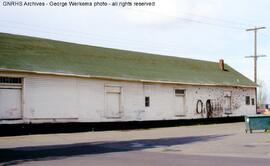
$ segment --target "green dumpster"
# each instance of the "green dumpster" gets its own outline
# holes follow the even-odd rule
[[[270,129],[270,116],[266,115],[256,115],[252,116],[247,116],[245,117],[246,133],[249,131],[251,134],[252,132],[252,130],[263,130],[268,131],[266,130]]]

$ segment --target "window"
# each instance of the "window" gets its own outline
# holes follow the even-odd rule
[[[256,99],[252,98],[252,105],[255,105],[255,100]]]
[[[185,90],[181,89],[175,89],[175,96],[181,96],[185,95]]]
[[[250,96],[246,96],[246,105],[250,105]]]
[[[231,96],[228,95],[224,97],[224,113],[227,115],[232,114],[232,103]]]
[[[0,77],[0,84],[21,84],[22,82],[22,78],[8,77]]]
[[[145,107],[150,107],[150,97],[145,97]]]

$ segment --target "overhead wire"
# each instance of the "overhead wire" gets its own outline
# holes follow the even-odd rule
[[[17,22],[15,23],[18,25],[9,25],[1,24],[4,20],[0,20],[0,25],[2,26],[0,27],[5,27],[14,29],[18,30],[18,29],[22,30],[23,29],[27,31],[34,32],[44,33],[54,35],[60,35],[77,37],[85,39],[88,41],[102,41],[102,43],[113,43],[113,45],[117,44],[120,46],[133,44],[138,45],[142,47],[149,47],[165,51],[170,51],[166,49],[163,48],[168,48],[176,47],[178,51],[179,49],[179,45],[174,44],[170,43],[158,42],[146,43],[142,41],[137,40],[131,40],[119,37],[115,37],[111,36],[111,38],[107,36],[104,36],[91,33],[84,33],[82,32],[65,30],[57,28],[52,30],[51,32],[49,28],[42,28],[38,26],[33,26],[25,24],[21,24]],[[82,42],[79,44],[87,44]],[[9,21],[9,22],[14,23],[16,22],[13,22]]]
[[[15,29],[19,27],[29,31],[47,33],[47,34],[60,35],[60,34],[70,36],[83,38],[93,42],[93,40],[99,41],[102,40],[102,43],[106,42],[111,44],[112,41],[115,46],[116,43],[121,46],[129,44],[135,44],[144,47],[149,47],[158,49],[162,49],[170,47],[179,49],[179,45],[171,42],[170,43],[166,42],[159,42],[155,41],[151,42],[146,42],[138,40],[130,40],[130,38],[126,38],[117,36],[100,34],[95,34],[87,32],[88,33],[72,29],[62,29],[58,27],[54,27],[53,29],[46,27],[46,30],[44,30],[44,27],[39,25],[31,25],[20,22],[7,20],[0,20],[0,24],[4,22],[11,24],[12,25],[0,25]],[[131,10],[137,12],[142,12],[154,15],[159,15],[163,17],[167,17],[174,18],[178,22],[182,23],[187,22],[205,25],[212,26],[218,28],[225,28],[244,32],[246,27],[250,25],[243,22],[222,19],[218,18],[203,16],[198,15],[190,13],[182,12],[184,15],[189,16],[196,17],[192,18],[183,16],[173,16],[162,13],[131,8],[130,7],[126,7],[122,9]],[[267,33],[263,35],[268,36]],[[156,47],[160,45],[162,47]]]
[[[148,13],[154,15],[159,15],[163,17],[168,17],[173,18],[179,21],[184,22],[182,21],[194,23],[207,25],[214,26],[222,28],[227,28],[237,30],[245,30],[245,27],[242,25],[249,25],[247,24],[241,23],[234,21],[221,19],[210,17],[194,15],[195,14],[188,14],[191,15],[207,19],[212,20],[212,22],[210,21],[205,21],[197,19],[194,19],[182,16],[167,15],[167,14],[157,12],[144,10],[140,9],[130,8],[132,7],[127,7],[122,9],[131,10],[137,12],[141,12]],[[214,23],[214,21],[218,21],[221,23]],[[238,24],[238,26],[232,25],[233,24]],[[186,14],[188,13],[182,12]],[[231,25],[228,24],[230,23]]]

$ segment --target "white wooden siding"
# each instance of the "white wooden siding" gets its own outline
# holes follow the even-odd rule
[[[245,105],[245,97],[255,98],[255,88],[249,88],[216,87],[202,86],[190,86],[170,84],[147,83],[135,82],[94,79],[69,77],[34,75],[17,75],[24,78],[23,101],[23,118],[34,123],[36,119],[48,119],[71,119],[77,122],[93,122],[116,121],[151,120],[185,119],[204,118],[207,116],[205,111],[199,114],[196,111],[197,102],[201,100],[203,104],[201,110],[205,110],[207,100],[211,100],[214,110],[214,117],[218,117],[227,116],[224,111],[226,103],[225,97],[227,92],[231,92],[231,106],[232,116],[251,115],[255,114],[255,105]],[[175,95],[175,89],[185,89],[185,97],[180,99]],[[150,96],[150,107],[145,107],[145,97]],[[107,112],[110,108],[112,113]],[[118,118],[108,118],[109,116]],[[177,115],[186,115],[184,116],[175,116]]]
[[[55,77],[51,78],[52,77],[33,77],[25,79],[25,98],[27,114],[26,116],[36,119],[61,118],[78,118],[77,98],[76,79],[59,78]]]

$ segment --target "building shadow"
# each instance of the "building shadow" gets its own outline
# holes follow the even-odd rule
[[[0,164],[5,166],[10,165],[14,165],[26,162],[35,161],[41,161],[61,159],[69,157],[72,157],[84,155],[96,155],[100,154],[120,152],[135,151],[141,150],[158,147],[167,147],[175,145],[191,144],[197,142],[201,142],[214,141],[230,135],[207,135],[205,136],[201,136],[179,137],[168,138],[152,139],[144,139],[124,141],[106,142],[91,142],[71,144],[59,145],[38,146],[20,147],[12,148],[0,149]]]

